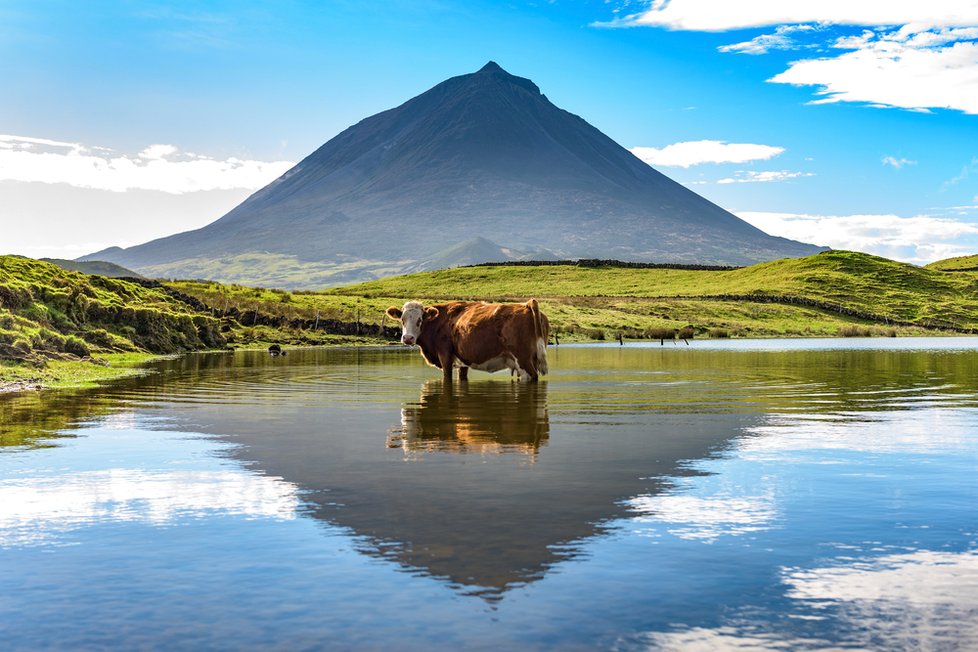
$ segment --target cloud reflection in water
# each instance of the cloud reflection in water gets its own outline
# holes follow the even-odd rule
[[[26,478],[0,482],[0,545],[26,545],[55,542],[59,535],[78,528],[106,521],[131,521],[163,526],[181,518],[192,518],[219,513],[257,518],[295,519],[299,499],[296,487],[282,479],[227,470],[207,471],[147,471],[119,468],[87,472]]]

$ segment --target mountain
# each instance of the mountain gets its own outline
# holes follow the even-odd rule
[[[818,247],[768,235],[656,171],[581,118],[553,105],[532,81],[511,75],[492,61],[477,72],[448,79],[398,107],[370,117],[340,133],[272,183],[208,226],[122,250],[114,247],[82,258],[109,260],[152,276],[204,276],[220,280],[262,282],[265,269],[242,260],[260,253],[281,285],[301,285],[306,273],[338,282],[367,279],[437,264],[446,267],[470,260],[472,238],[483,238],[506,250],[545,251],[556,257],[738,265],[817,253]],[[296,283],[282,277],[281,269],[296,269]],[[444,255],[460,247],[460,260]]]

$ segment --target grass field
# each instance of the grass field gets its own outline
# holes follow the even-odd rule
[[[412,298],[436,301],[447,299],[524,300],[532,296],[541,300],[556,327],[570,328],[636,329],[693,324],[700,335],[721,328],[752,336],[837,334],[854,324],[889,328],[939,330],[965,332],[978,327],[978,277],[931,270],[855,252],[832,251],[805,258],[781,260],[728,271],[698,271],[675,269],[642,269],[564,265],[471,267],[402,276],[331,290],[329,294],[368,301]]]

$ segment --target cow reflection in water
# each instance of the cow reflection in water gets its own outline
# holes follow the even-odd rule
[[[473,384],[454,384],[431,379],[424,385],[418,402],[405,404],[401,411],[401,425],[391,429],[387,442],[388,447],[401,448],[410,455],[437,451],[484,454],[517,453],[534,460],[541,445],[545,444],[549,436],[549,422],[546,398],[546,384],[483,383]]]

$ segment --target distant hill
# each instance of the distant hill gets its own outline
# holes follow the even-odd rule
[[[971,272],[978,271],[978,254],[945,259],[933,262],[925,266],[928,269],[952,272]]]
[[[554,106],[531,80],[511,75],[491,61],[477,72],[449,79],[398,107],[369,117],[341,133],[227,214],[208,226],[125,249],[109,248],[79,260],[107,260],[155,277],[192,277],[291,287],[312,287],[382,277],[407,271],[482,262],[484,256],[520,258],[522,251],[561,258],[596,258],[634,261],[740,265],[817,253],[819,247],[768,235],[656,171],[580,117]],[[249,260],[265,260],[271,265],[251,264]]]
[[[86,274],[94,274],[112,278],[143,278],[141,275],[134,271],[111,262],[95,260],[86,261],[82,261],[48,258],[41,258],[40,260],[56,265],[64,269],[80,272]]]

